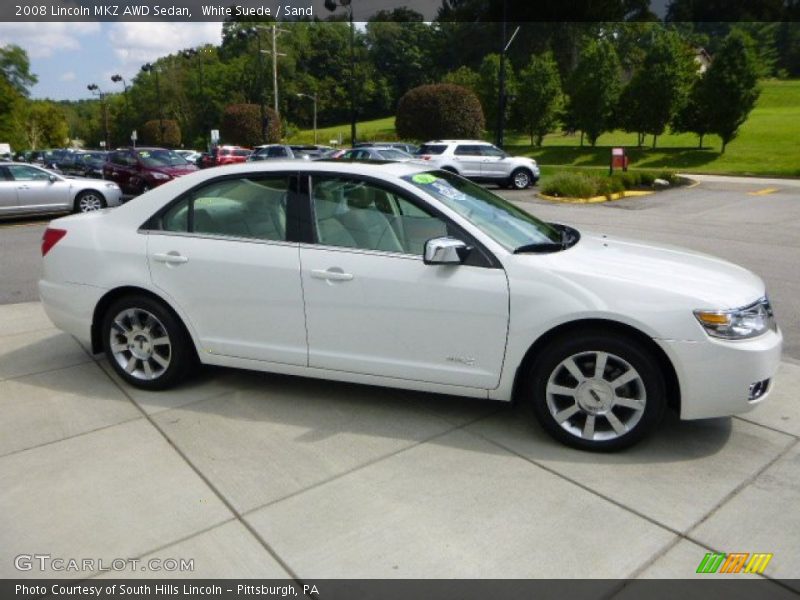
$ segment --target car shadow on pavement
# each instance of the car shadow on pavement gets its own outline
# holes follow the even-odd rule
[[[215,438],[220,447],[232,443],[246,453],[248,440],[256,444],[262,436],[276,437],[298,447],[326,444],[326,440],[350,438],[347,451],[359,452],[361,446],[387,449],[429,441],[433,443],[454,443],[465,438],[445,434],[459,428],[490,443],[481,448],[516,454],[532,461],[550,460],[580,463],[668,463],[692,461],[715,454],[725,447],[733,432],[731,419],[680,422],[670,411],[654,434],[632,449],[604,456],[570,449],[551,439],[536,423],[530,410],[522,402],[508,403],[217,367],[202,367],[180,386],[170,391],[150,392],[135,389],[121,381],[102,356],[96,356],[99,367],[91,378],[111,378],[130,400],[159,424],[169,437]],[[80,350],[62,333],[0,352],[0,360],[14,369],[0,376],[16,378],[63,368],[85,362]],[[80,383],[63,381],[56,377],[39,377],[34,385],[49,387],[53,393],[68,387],[72,397],[80,393]],[[60,395],[48,392],[48,401],[58,404]],[[58,419],[59,412],[53,410],[51,418]],[[87,394],[93,382],[86,381]],[[26,392],[36,398],[35,389]]]

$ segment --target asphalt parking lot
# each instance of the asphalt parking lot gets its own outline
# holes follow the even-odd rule
[[[800,502],[800,328],[797,317],[800,306],[800,181],[782,184],[709,178],[693,188],[601,205],[553,205],[537,199],[531,191],[507,195],[543,218],[610,233],[682,245],[729,258],[758,272],[767,281],[786,339],[786,355],[769,402],[743,417],[681,423],[670,416],[655,436],[623,454],[592,455],[562,447],[546,437],[523,408],[451,397],[222,369],[205,369],[179,390],[148,394],[122,384],[100,357],[93,357],[71,338],[53,329],[34,297],[42,223],[3,225],[0,233],[0,393],[0,577],[95,577],[114,573],[17,571],[13,559],[20,553],[47,553],[60,558],[194,558],[193,577],[582,578],[691,578],[706,552],[766,552],[775,554],[763,576],[772,580],[800,579],[800,514],[794,509]],[[125,571],[118,575],[157,577],[176,573]],[[791,596],[783,581],[774,592]]]

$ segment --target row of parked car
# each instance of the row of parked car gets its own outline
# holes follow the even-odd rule
[[[418,146],[401,142],[365,142],[348,149],[336,149],[323,146],[270,144],[251,149],[235,146],[219,146],[209,153],[151,147],[121,148],[107,152],[100,151],[48,150],[17,155],[16,161],[0,163],[0,215],[25,214],[29,212],[86,211],[115,205],[126,196],[138,195],[169,181],[199,169],[238,163],[274,160],[325,160],[415,162],[423,163],[431,168],[449,171],[476,181],[493,183],[522,190],[537,182],[540,172],[535,160],[524,157],[513,157],[489,143],[477,140],[436,140]]]

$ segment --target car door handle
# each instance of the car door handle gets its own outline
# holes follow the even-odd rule
[[[311,273],[312,278],[334,281],[349,281],[355,277],[351,274],[333,270],[320,270],[312,270]]]
[[[28,185],[20,185],[22,186],[18,186],[18,189],[22,190],[29,189],[30,189]]]
[[[169,264],[183,264],[189,261],[188,257],[186,257],[174,252],[168,253],[153,254],[153,259],[158,262]]]

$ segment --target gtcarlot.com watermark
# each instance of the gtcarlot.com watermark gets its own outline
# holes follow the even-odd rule
[[[15,568],[20,571],[62,572],[78,572],[87,573],[112,571],[117,572],[134,572],[138,571],[159,572],[194,572],[194,559],[174,558],[152,558],[144,560],[133,558],[115,558],[111,559],[95,558],[76,558],[54,557],[49,554],[19,554],[14,559]]]

